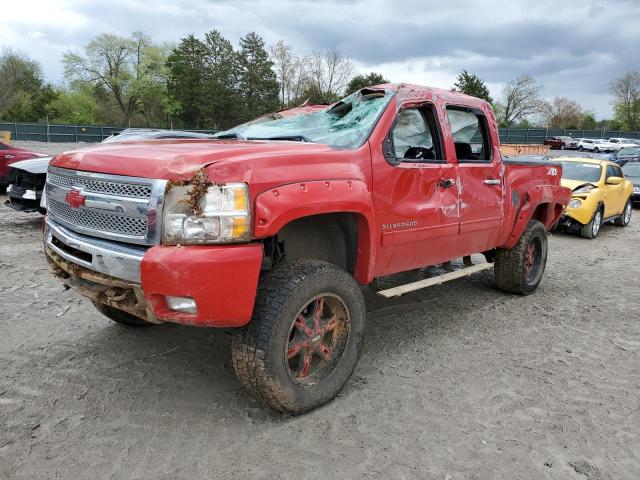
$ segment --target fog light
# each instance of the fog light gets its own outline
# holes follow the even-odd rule
[[[9,184],[6,189],[6,192],[7,194],[12,192],[13,190],[13,185],[11,184]]]
[[[576,208],[580,207],[581,203],[581,200],[577,199],[572,199],[569,203],[569,207],[572,208]]]
[[[196,301],[193,298],[187,297],[165,296],[165,301],[169,309],[175,311],[194,314],[197,313]]]

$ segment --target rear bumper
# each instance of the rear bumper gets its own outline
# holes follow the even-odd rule
[[[77,234],[47,219],[45,226],[45,249],[54,274],[65,283],[89,298],[95,303],[104,303],[155,323],[168,322],[199,326],[220,327],[237,327],[247,324],[251,317],[263,255],[262,244],[215,246],[158,246],[149,248],[132,246]],[[166,295],[194,298],[197,308],[197,313],[185,313],[169,309],[165,300]]]

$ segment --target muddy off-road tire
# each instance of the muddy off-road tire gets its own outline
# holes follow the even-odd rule
[[[104,304],[94,303],[94,305],[98,311],[111,320],[121,325],[129,327],[141,327],[154,326],[155,324],[147,321],[123,311]]]
[[[601,205],[594,213],[592,218],[589,223],[582,226],[580,230],[580,235],[584,238],[593,239],[597,236],[601,229],[603,224],[604,214],[604,210]]]
[[[630,198],[626,203],[624,208],[622,214],[613,221],[614,225],[622,227],[627,227],[630,223],[632,212],[632,202]]]
[[[350,274],[334,265],[317,260],[294,260],[279,266],[261,276],[252,321],[235,335],[232,344],[232,357],[234,369],[241,384],[255,397],[274,410],[296,414],[303,413],[324,404],[334,398],[350,377],[359,357],[365,325],[366,310],[361,290]]]
[[[514,247],[510,249],[499,249],[496,253],[494,269],[496,284],[502,290],[523,295],[532,294],[538,286],[543,276],[546,264],[548,251],[547,233],[543,224],[532,219]]]

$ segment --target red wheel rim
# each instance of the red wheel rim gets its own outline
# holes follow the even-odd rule
[[[530,277],[536,277],[538,268],[540,261],[540,257],[541,251],[539,246],[539,242],[533,239],[526,248],[524,262],[524,272],[526,281],[530,281],[533,279]]]
[[[348,311],[343,301],[335,295],[325,293],[315,297],[298,312],[291,326],[285,353],[285,358],[288,372],[291,378],[302,383],[314,383],[330,373],[338,363],[345,349],[349,333]]]

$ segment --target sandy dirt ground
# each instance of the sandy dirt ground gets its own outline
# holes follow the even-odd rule
[[[514,479],[637,480],[640,473],[640,210],[627,229],[607,225],[593,242],[563,233],[551,236],[548,268],[538,292],[528,297],[511,296],[495,289],[491,271],[405,296],[393,301],[370,298],[367,331],[362,359],[343,392],[332,403],[301,417],[282,416],[264,409],[241,390],[229,361],[230,332],[165,325],[144,330],[128,330],[110,322],[74,291],[64,291],[48,272],[40,246],[40,215],[20,214],[0,205],[0,479],[280,479],[309,478],[442,479]]]

